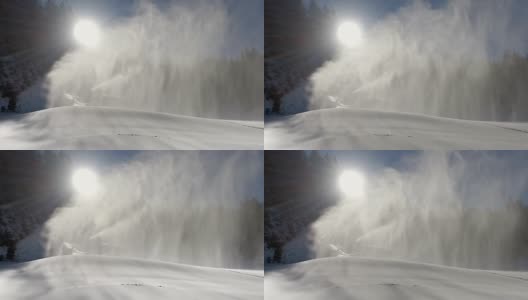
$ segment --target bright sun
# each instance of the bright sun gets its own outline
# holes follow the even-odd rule
[[[72,183],[75,190],[78,194],[85,196],[92,196],[98,191],[99,185],[98,179],[96,173],[89,169],[83,168],[75,171],[72,177]]]
[[[94,22],[90,20],[81,20],[76,23],[74,29],[74,36],[77,41],[82,45],[91,48],[95,48],[99,43],[101,34],[99,26]]]
[[[340,189],[347,197],[354,198],[362,197],[365,193],[365,177],[360,172],[353,170],[347,170],[342,173],[339,178],[338,184]]]
[[[363,41],[363,36],[362,31],[360,27],[356,22],[346,21],[341,24],[338,28],[337,33],[337,37],[340,43],[341,43],[347,47],[351,48],[355,48],[361,45]]]

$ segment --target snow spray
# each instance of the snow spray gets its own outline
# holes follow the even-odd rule
[[[256,59],[243,59],[235,65],[234,60],[241,59],[246,50],[258,47],[244,42],[245,37],[239,33],[237,27],[243,27],[244,16],[237,16],[228,5],[229,1],[170,1],[161,8],[149,0],[138,1],[135,15],[117,20],[110,24],[101,24],[102,40],[96,48],[76,47],[56,63],[47,77],[47,107],[79,105],[88,106],[108,106],[147,111],[173,113],[200,117],[238,119],[262,119],[262,99],[263,65]],[[238,5],[247,5],[246,15],[259,8],[259,1],[252,0]],[[234,43],[240,48],[235,49]]]
[[[528,95],[528,87],[525,83],[528,75],[528,66],[526,58],[528,47],[528,29],[525,16],[528,12],[528,6],[525,1],[507,0],[503,1],[485,0],[448,0],[445,6],[434,7],[426,1],[416,0],[398,11],[369,26],[365,26],[364,44],[352,49],[341,49],[335,57],[313,74],[308,88],[311,93],[310,104],[312,109],[336,106],[330,99],[338,99],[340,103],[353,108],[407,112],[465,119],[504,121],[528,121],[528,107],[525,100]]]
[[[263,247],[263,196],[259,189],[262,184],[262,153],[250,151],[232,152],[198,152],[194,151],[170,152],[154,152],[139,155],[136,159],[100,175],[101,190],[96,197],[83,198],[73,195],[71,206],[60,209],[45,225],[48,256],[81,253],[93,255],[110,255],[148,259],[215,267],[244,268],[262,267]]]
[[[365,196],[359,199],[343,199],[339,204],[328,211],[312,225],[313,249],[317,257],[323,257],[343,254],[391,259],[398,259],[470,268],[489,269],[517,269],[526,249],[525,241],[520,233],[523,226],[518,202],[526,192],[526,173],[528,166],[512,162],[493,154],[434,153],[429,152],[408,158],[401,169],[388,168],[367,177],[368,187]]]

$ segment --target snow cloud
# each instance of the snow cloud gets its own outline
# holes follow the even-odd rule
[[[528,5],[525,1],[507,0],[503,1],[485,0],[450,0],[445,6],[435,7],[425,1],[415,0],[364,30],[365,45],[355,49],[342,49],[334,60],[321,67],[311,78],[311,106],[315,108],[331,106],[330,96],[347,105],[358,108],[411,112],[467,119],[520,121],[528,119],[528,108],[524,102],[528,94],[525,82],[528,69],[525,56],[528,51],[528,28],[525,17],[528,12]]]
[[[520,232],[526,223],[526,215],[522,216],[518,201],[527,193],[526,178],[528,165],[522,155],[512,153],[510,158],[516,155],[518,159],[506,159],[502,156],[489,153],[465,152],[444,153],[426,152],[407,159],[400,169],[387,168],[369,176],[366,196],[358,201],[342,201],[323,215],[312,227],[314,253],[321,257],[335,254],[336,249],[352,255],[399,259],[472,268],[514,269],[520,267],[526,245]]]
[[[252,42],[244,43],[238,40],[247,38],[247,34],[234,29],[240,20],[233,16],[234,10],[224,1],[171,1],[161,6],[145,0],[139,2],[135,16],[119,19],[117,23],[101,25],[103,36],[99,46],[94,49],[79,47],[64,56],[47,76],[49,107],[73,105],[110,106],[150,111],[174,113],[193,116],[219,118],[254,119],[261,118],[262,105],[254,95],[257,89],[260,95],[262,82],[255,83],[262,75],[262,65],[247,58],[235,65],[227,59],[241,59],[242,51],[239,47],[249,47]],[[251,0],[252,5],[242,5],[242,10],[254,11],[260,2]],[[234,43],[238,46],[238,50],[232,50]]]
[[[90,254],[125,256],[217,267],[246,268],[256,267],[262,264],[263,234],[262,195],[258,192],[262,187],[262,153],[249,151],[237,152],[184,152],[147,152],[134,161],[118,167],[107,174],[102,174],[99,180],[102,190],[98,196],[86,199],[73,198],[71,206],[61,209],[46,223],[45,230],[48,243],[48,255],[70,254],[72,249]]]

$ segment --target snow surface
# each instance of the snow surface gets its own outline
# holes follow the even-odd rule
[[[142,260],[99,256],[72,255],[55,257],[19,264],[0,264],[0,299],[20,300],[27,299],[51,300],[72,299],[127,299],[132,300],[139,299],[143,300],[158,299],[198,299],[202,300],[213,299],[263,299],[263,271],[246,271],[210,268]]]
[[[210,119],[105,107],[93,107],[73,106],[53,108],[26,114],[16,114],[10,113],[0,114],[0,149],[10,149],[14,150],[23,149],[81,149],[109,149],[113,150],[128,149],[144,150],[181,149],[192,150],[196,149],[205,150],[213,149],[226,150],[232,150],[263,149],[263,123],[225,120]]]
[[[309,150],[313,149],[336,150],[451,150],[505,150],[528,149],[528,123],[511,123],[462,120],[437,117],[415,114],[366,110],[347,108],[333,108],[311,111],[290,116],[273,116],[266,119],[265,138],[265,149],[298,149]]]
[[[365,299],[388,299],[392,300],[433,299],[439,300],[446,299],[477,299],[481,300],[490,299],[528,299],[528,273],[478,270],[465,269],[407,262],[365,258],[337,257],[309,261],[275,268],[266,273],[264,287],[266,299],[311,300],[323,299],[327,300],[352,299],[356,300]]]

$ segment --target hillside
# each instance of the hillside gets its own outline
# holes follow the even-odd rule
[[[298,299],[307,300],[330,299],[379,299],[404,300],[421,299],[434,299],[438,300],[449,299],[528,299],[528,272],[511,272],[478,270],[455,268],[433,265],[408,262],[365,258],[339,257],[335,258],[320,259],[279,267],[266,272],[265,283],[265,294],[268,299]]]
[[[78,255],[54,257],[20,264],[0,264],[0,298],[16,300],[31,299],[53,300],[66,299],[182,299],[263,299],[262,285],[263,275],[261,271],[247,271],[209,268],[142,260],[111,257]]]
[[[343,149],[362,150],[378,149],[393,150],[431,149],[438,150],[463,150],[467,149],[476,150],[526,149],[528,145],[528,123],[485,122],[454,119],[415,114],[344,108],[334,108],[311,111],[290,116],[276,116],[270,117],[266,120],[265,139],[265,148],[270,150],[279,149],[328,149],[339,150]]]
[[[24,114],[0,114],[0,137],[2,141],[0,149],[101,149],[136,149],[141,150],[158,149],[262,149],[263,122],[251,122],[209,119],[113,108],[75,106],[55,108]]]

